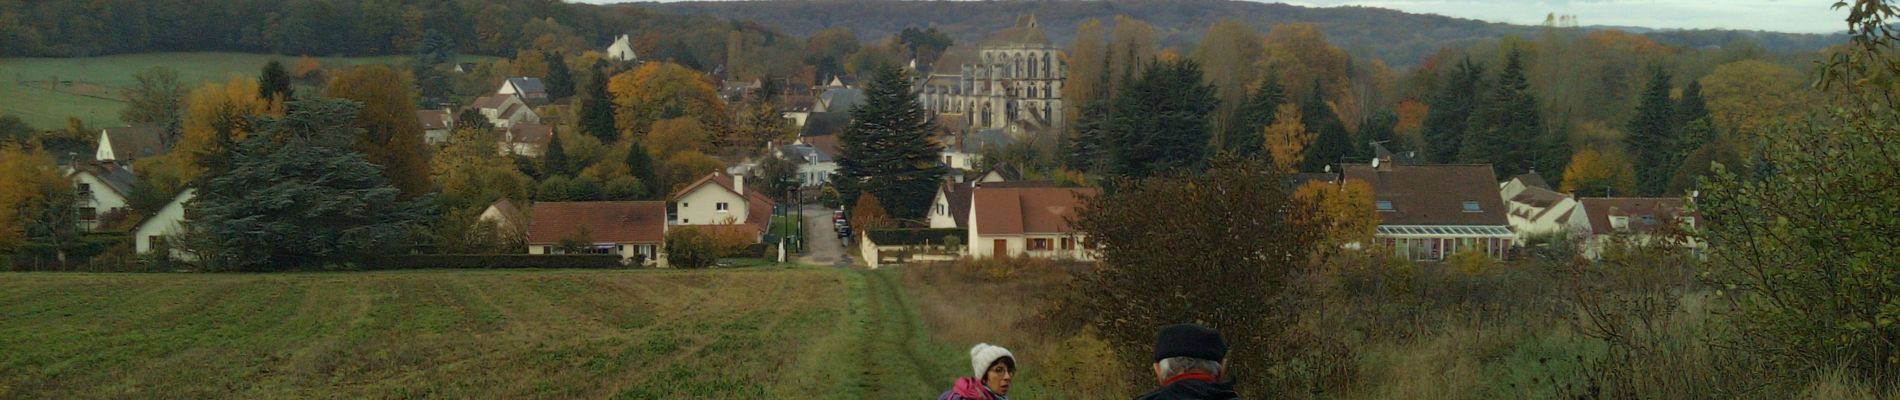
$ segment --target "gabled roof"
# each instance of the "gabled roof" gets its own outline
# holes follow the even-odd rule
[[[1382,225],[1509,225],[1505,209],[1490,164],[1434,165],[1409,165],[1386,163],[1376,169],[1366,164],[1345,164],[1343,178],[1363,180],[1371,186],[1375,201],[1390,201],[1393,211],[1379,213]],[[1480,211],[1468,213],[1462,205],[1468,201],[1477,203]]]
[[[838,88],[828,90],[822,93],[819,98],[819,103],[823,108],[822,112],[849,113],[852,108],[863,102],[864,94],[863,89],[855,88]]]
[[[417,119],[424,130],[444,130],[449,129],[451,118],[448,111],[444,110],[421,110],[417,112]]]
[[[73,174],[83,173],[92,175],[105,184],[107,188],[122,197],[129,197],[137,179],[135,175],[130,170],[120,163],[111,161],[90,161],[75,164]]]
[[[1617,232],[1609,218],[1613,216],[1628,217],[1627,223],[1628,231],[1636,233],[1650,233],[1661,229],[1668,223],[1679,218],[1695,217],[1696,213],[1688,212],[1682,198],[1584,198],[1579,200],[1587,215],[1592,234],[1609,234]]]
[[[1067,219],[1074,217],[1076,208],[1082,205],[1081,197],[1098,195],[1100,190],[1095,188],[1001,187],[978,186],[974,189],[970,209],[979,235],[1056,234],[1076,232]]]
[[[511,142],[516,143],[539,145],[547,145],[554,134],[552,126],[544,124],[524,124],[516,124],[509,129],[511,136]]]
[[[801,141],[809,145],[816,151],[822,155],[821,161],[837,159],[841,152],[841,144],[837,135],[826,135],[822,136],[811,136],[801,138]]]
[[[1540,188],[1546,190],[1551,190],[1552,188],[1543,177],[1534,171],[1532,171],[1525,174],[1518,175],[1512,179],[1520,181],[1527,187],[1531,187]]]
[[[818,136],[835,135],[843,132],[848,126],[851,120],[849,113],[843,112],[811,112],[808,116],[805,123],[800,132],[800,136]]]
[[[514,205],[510,199],[504,197],[491,204],[490,208],[494,209],[504,220],[504,224],[521,227],[526,218],[524,214]]]
[[[772,200],[764,194],[752,189],[742,196],[748,203],[747,220],[732,224],[708,224],[712,226],[727,225],[747,225],[758,232],[763,232],[769,225],[770,217],[774,206]],[[738,186],[730,175],[714,172],[674,193],[669,199],[673,201],[677,201],[689,194],[709,185],[717,187],[735,195],[739,195]],[[707,225],[682,225],[686,226],[709,226]]]
[[[537,202],[533,204],[531,225],[528,231],[527,243],[544,245],[557,243],[578,234],[585,226],[592,241],[596,243],[658,243],[663,240],[666,223],[666,204],[659,201],[619,201],[615,202]]]
[[[101,146],[109,141],[115,156],[123,160],[128,160],[161,154],[169,150],[163,146],[162,129],[150,126],[137,126],[135,127],[120,127],[106,128],[102,129]]]
[[[946,182],[940,189],[946,197],[951,217],[955,220],[955,227],[960,228],[967,228],[968,219],[974,186],[970,182],[959,183]]]
[[[545,93],[546,89],[542,82],[539,78],[527,77],[516,77],[512,78],[508,78],[505,84],[513,86],[521,93],[525,94],[530,93]]]
[[[736,184],[731,176],[718,172],[713,172],[686,186],[674,193],[668,199],[676,201],[706,185],[711,184],[735,195],[739,195]]]
[[[496,94],[497,95],[482,96],[474,100],[471,106],[480,109],[499,109],[509,101],[513,96],[508,95]]]
[[[995,173],[1005,181],[1021,181],[1023,178],[1021,172],[1014,165],[1007,162],[999,162],[991,168],[990,172]]]

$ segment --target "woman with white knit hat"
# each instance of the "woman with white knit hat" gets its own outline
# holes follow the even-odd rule
[[[981,343],[972,347],[970,351],[974,376],[959,378],[952,388],[941,395],[938,400],[1006,400],[1013,377],[1017,370],[1015,358],[1007,348]]]

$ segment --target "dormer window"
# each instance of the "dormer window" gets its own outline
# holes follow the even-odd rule
[[[1477,201],[1465,201],[1462,208],[1464,212],[1482,212],[1481,207]]]
[[[1640,218],[1643,224],[1648,225],[1654,225],[1658,223],[1658,221],[1656,217],[1652,215],[1642,215]]]
[[[1387,200],[1379,200],[1375,202],[1375,207],[1377,211],[1382,212],[1394,212],[1395,210],[1393,205],[1391,201]]]

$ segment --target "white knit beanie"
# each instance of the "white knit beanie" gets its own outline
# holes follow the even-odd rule
[[[980,343],[972,347],[970,351],[974,376],[979,379],[983,379],[989,366],[997,360],[1003,358],[1010,358],[1012,366],[1016,365],[1017,361],[1008,349],[998,346],[991,345],[986,343]]]

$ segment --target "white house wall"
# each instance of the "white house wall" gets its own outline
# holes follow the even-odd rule
[[[136,228],[133,234],[135,241],[135,251],[139,254],[147,254],[153,249],[152,237],[157,236],[164,236],[171,240],[184,232],[183,220],[185,215],[184,204],[195,197],[195,189],[188,189],[166,205]],[[174,247],[172,251],[174,259],[189,260],[195,258]]]
[[[747,222],[748,204],[744,199],[714,183],[708,183],[677,200],[676,211],[679,225],[707,225],[731,223],[735,224]],[[728,203],[728,211],[720,212],[716,210],[716,204],[721,202]]]

